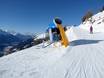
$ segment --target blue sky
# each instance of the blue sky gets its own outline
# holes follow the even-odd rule
[[[82,16],[89,10],[90,10],[96,13],[104,4],[104,0],[0,0],[0,28],[11,30],[24,33],[25,32],[39,33],[44,32],[46,28],[47,28],[50,22],[52,22],[53,18],[56,17],[60,17],[63,21],[63,25],[71,25],[76,24],[76,25],[80,24]]]

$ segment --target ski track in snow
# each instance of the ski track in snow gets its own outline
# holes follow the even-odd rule
[[[80,39],[82,40],[83,38],[86,42],[87,40],[90,41],[91,39],[91,43],[86,44],[85,42],[86,45],[82,44],[83,45],[76,45],[76,42],[74,47],[74,41],[72,44],[73,47],[71,47],[71,51],[68,47],[67,51],[63,57],[61,57],[61,59],[56,63],[55,64],[47,73],[49,74],[45,76],[47,77],[43,77],[46,78],[103,78],[104,76],[104,70],[101,69],[104,69],[104,62],[103,64],[104,60],[103,58],[104,56],[104,52],[103,54],[104,49],[103,44],[104,46],[104,37],[101,38],[101,37],[96,39],[95,37],[100,35],[102,33],[95,35],[97,34],[89,34],[89,33],[84,31],[83,29],[81,32],[81,30],[76,28],[74,32],[78,33],[76,34],[79,38],[77,39],[81,40]],[[78,31],[80,30],[80,34]]]
[[[75,38],[78,38],[76,39],[71,41],[69,46],[66,48],[59,46],[61,47],[52,47],[51,45],[45,48],[41,48],[41,47],[37,49],[38,46],[35,46],[25,50],[0,58],[0,78],[103,78],[104,76],[104,51],[104,36],[103,38],[104,33],[99,33],[89,34],[89,32],[88,31],[75,27],[77,28],[73,28],[73,33],[75,34]]]

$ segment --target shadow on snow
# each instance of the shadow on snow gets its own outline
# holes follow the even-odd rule
[[[104,41],[102,40],[92,40],[80,39],[81,40],[76,40],[71,42],[70,45],[71,46],[75,46],[82,45],[91,44],[95,44],[101,42],[99,41]]]

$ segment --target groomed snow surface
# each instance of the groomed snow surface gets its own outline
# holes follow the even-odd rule
[[[69,40],[70,38],[71,40],[70,45],[66,48],[59,46],[58,47],[50,45],[44,48],[42,48],[42,46],[43,44],[26,49],[16,53],[11,54],[7,56],[0,58],[0,78],[103,78],[104,76],[104,38],[104,33],[99,33],[89,34],[89,32],[79,28],[80,27],[72,28],[66,32]]]
[[[100,31],[100,30],[104,28],[104,22],[102,22],[99,24],[95,22],[93,25],[93,27],[95,26],[94,30],[95,29],[93,34],[90,34],[87,28],[84,29],[83,26],[85,26],[85,24],[82,24],[78,27],[73,27],[66,31],[66,32],[68,39],[70,42],[69,46],[66,48],[62,47],[64,46],[57,45],[55,46],[54,44],[46,46],[44,49],[43,44],[42,44],[17,52],[0,58],[0,78],[104,78],[104,32]],[[99,25],[98,32],[96,28]],[[88,25],[87,23],[86,25]]]

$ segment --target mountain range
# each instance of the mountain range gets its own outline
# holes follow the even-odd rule
[[[16,33],[15,31],[15,33],[2,30],[1,28],[0,31],[0,53],[2,56],[4,48],[8,46],[14,46],[20,44],[20,43],[28,40],[29,39],[33,39],[33,36],[31,35],[25,35],[20,33]]]

